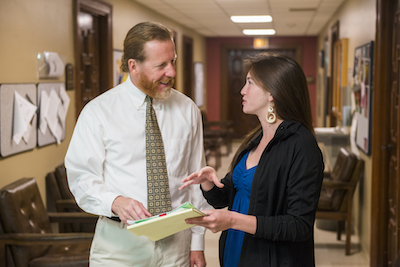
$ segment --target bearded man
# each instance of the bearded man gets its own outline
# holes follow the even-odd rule
[[[99,216],[90,253],[90,266],[205,266],[204,251],[204,228],[196,226],[155,242],[144,236],[138,237],[125,228],[130,221],[146,218],[166,210],[171,210],[188,201],[201,209],[210,208],[202,196],[200,188],[190,187],[180,191],[181,180],[205,165],[201,113],[191,99],[172,88],[173,82],[176,75],[175,68],[176,55],[172,31],[159,23],[145,22],[136,25],[128,32],[125,39],[121,70],[130,74],[127,81],[111,89],[92,100],[83,109],[76,124],[65,159],[69,186],[79,206],[85,211]],[[162,140],[160,149],[152,149],[146,128],[158,123],[157,133],[161,133]],[[149,150],[157,150],[157,157],[164,163],[149,163]],[[150,177],[159,164],[166,174],[159,174],[155,179]],[[150,182],[154,184],[166,185],[166,189],[152,189]],[[152,111],[156,122],[150,122],[149,115]],[[152,202],[153,198],[161,201]]]

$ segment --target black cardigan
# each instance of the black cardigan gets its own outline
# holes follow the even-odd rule
[[[267,146],[264,151],[254,174],[250,196],[249,215],[255,215],[257,219],[257,229],[254,235],[246,233],[238,266],[269,266],[274,267],[291,266],[302,267],[315,266],[313,229],[314,221],[322,183],[324,166],[321,152],[312,133],[298,122],[284,121],[278,128],[274,137]],[[230,211],[235,194],[230,172],[220,181],[225,185],[222,189],[215,186],[209,192],[203,191],[203,195],[214,208],[223,208],[227,206]],[[219,252],[220,262],[222,267],[227,230],[221,234]],[[262,136],[262,132],[240,155],[235,165],[239,162],[243,155],[258,145]]]

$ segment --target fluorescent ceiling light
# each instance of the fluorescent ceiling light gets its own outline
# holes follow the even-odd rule
[[[277,32],[273,29],[245,29],[244,31],[243,29],[243,34],[248,35],[273,35]]]
[[[255,23],[270,22],[272,21],[272,17],[269,15],[263,15],[257,16],[253,15],[251,16],[231,16],[231,20],[236,23]]]

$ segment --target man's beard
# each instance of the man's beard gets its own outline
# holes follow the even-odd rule
[[[147,78],[147,76],[142,74],[140,78],[139,79],[139,87],[144,93],[152,98],[157,100],[159,101],[163,101],[169,98],[174,80],[173,78],[169,80],[163,79],[165,80],[158,81],[154,83]],[[168,87],[164,88],[164,90],[163,91],[159,91],[158,86],[161,82],[168,83]]]

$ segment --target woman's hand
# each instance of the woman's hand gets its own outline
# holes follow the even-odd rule
[[[225,230],[231,228],[232,228],[232,216],[234,212],[223,209],[223,210],[219,209],[217,210],[203,210],[201,211],[209,216],[191,218],[185,220],[187,224],[193,224],[197,225],[202,226],[210,230],[214,233]]]
[[[255,234],[257,226],[257,220],[255,216],[241,214],[237,212],[231,211],[224,209],[218,209],[214,210],[203,210],[201,211],[209,216],[190,218],[185,220],[187,224],[193,224],[197,225],[202,226],[210,230],[214,233],[226,230],[230,228],[243,231],[251,234]]]
[[[221,188],[225,186],[218,179],[216,171],[212,167],[206,166],[199,171],[192,174],[182,180],[183,185],[178,189],[181,190],[186,187],[193,184],[201,184],[204,190],[207,191],[211,189],[214,185]]]

